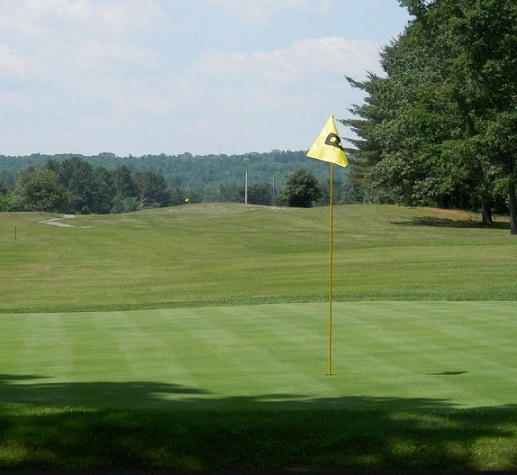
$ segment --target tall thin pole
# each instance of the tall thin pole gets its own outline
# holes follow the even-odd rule
[[[275,175],[273,175],[273,179],[272,196],[272,205],[274,206],[276,205],[275,198],[275,191],[276,193],[275,186]]]
[[[331,377],[332,373],[332,309],[333,305],[332,300],[333,276],[333,164],[330,162],[330,223],[329,230],[330,228],[329,245],[329,318],[328,341],[328,375]]]
[[[249,203],[248,202],[248,170],[246,170],[245,179],[245,204]]]

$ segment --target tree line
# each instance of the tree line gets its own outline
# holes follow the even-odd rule
[[[304,152],[284,152],[273,156],[256,154],[253,161],[226,157],[194,157],[190,155],[178,157],[166,156],[122,159],[109,154],[89,160],[79,156],[32,156],[24,162],[27,166],[13,174],[13,170],[24,158],[1,157],[11,168],[5,167],[0,173],[0,211],[48,211],[92,213],[120,213],[152,208],[200,202],[244,202],[246,197],[248,203],[266,205],[309,206],[328,203],[328,167],[306,158]],[[363,198],[344,174],[337,176],[334,185],[338,191],[336,202],[343,203],[358,202]],[[247,187],[243,176],[249,167],[252,171]],[[95,166],[100,157],[109,166]],[[239,171],[233,180],[229,175],[229,171]],[[184,170],[180,172],[176,162],[183,164]],[[175,175],[169,172],[177,166]],[[269,180],[260,183],[260,178]],[[270,171],[259,172],[260,168]],[[231,161],[233,166],[225,166]],[[312,171],[317,170],[319,177]]]
[[[5,211],[55,211],[93,213],[112,213],[125,212],[177,203],[179,199],[167,185],[162,175],[150,172],[142,172],[132,173],[127,166],[121,166],[111,172],[102,167],[95,167],[78,157],[73,157],[60,162],[49,160],[42,166],[31,166],[18,174],[14,185],[10,191],[4,194],[3,207]]]
[[[398,0],[413,17],[401,35],[381,50],[382,76],[370,72],[363,82],[347,77],[351,85],[363,91],[366,96],[364,102],[349,109],[355,117],[344,121],[358,136],[351,140],[359,152],[355,160],[351,160],[355,174],[366,189],[374,189],[382,201],[414,206],[420,205],[480,210],[483,224],[492,224],[492,211],[509,212],[511,234],[517,234],[516,168],[517,134],[517,3],[506,0]]]

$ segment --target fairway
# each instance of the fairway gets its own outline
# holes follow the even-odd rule
[[[73,219],[42,213],[0,213],[0,312],[52,313],[56,312],[97,311],[267,303],[322,302],[327,299],[328,253],[328,208],[280,208],[227,204],[205,204],[184,206],[118,215],[78,215]],[[479,227],[472,213],[431,209],[411,209],[394,206],[353,206],[335,206],[334,247],[334,298],[340,301],[407,300],[515,300],[517,296],[517,267],[515,263],[515,243],[501,219],[491,228]],[[58,219],[71,226],[66,228],[44,224],[49,219]]]
[[[513,302],[355,302],[335,304],[334,343],[334,376],[326,376],[326,306],[322,304],[289,304],[77,314],[19,314],[3,316],[0,352],[3,373],[0,385],[0,403],[5,406],[69,406],[200,409],[278,408],[295,409],[438,409],[502,407],[514,404],[517,391],[517,360],[514,349],[517,333]]]

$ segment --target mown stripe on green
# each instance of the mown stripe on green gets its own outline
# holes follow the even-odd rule
[[[283,304],[75,314],[4,314],[0,320],[0,357],[3,365],[0,388],[0,403],[4,405],[29,404],[152,407],[184,404],[192,406],[259,407],[268,401],[284,407],[302,407],[309,402],[322,407],[354,407],[361,398],[386,398],[401,402],[417,399],[439,401],[448,407],[491,407],[515,404],[517,389],[517,358],[514,351],[517,329],[513,302],[335,302],[333,333],[333,376],[327,376],[328,304]]]

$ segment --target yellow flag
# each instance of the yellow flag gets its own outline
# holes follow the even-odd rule
[[[307,157],[316,159],[336,164],[345,167],[348,165],[348,161],[334,121],[334,115],[331,115],[325,126],[308,152]]]

